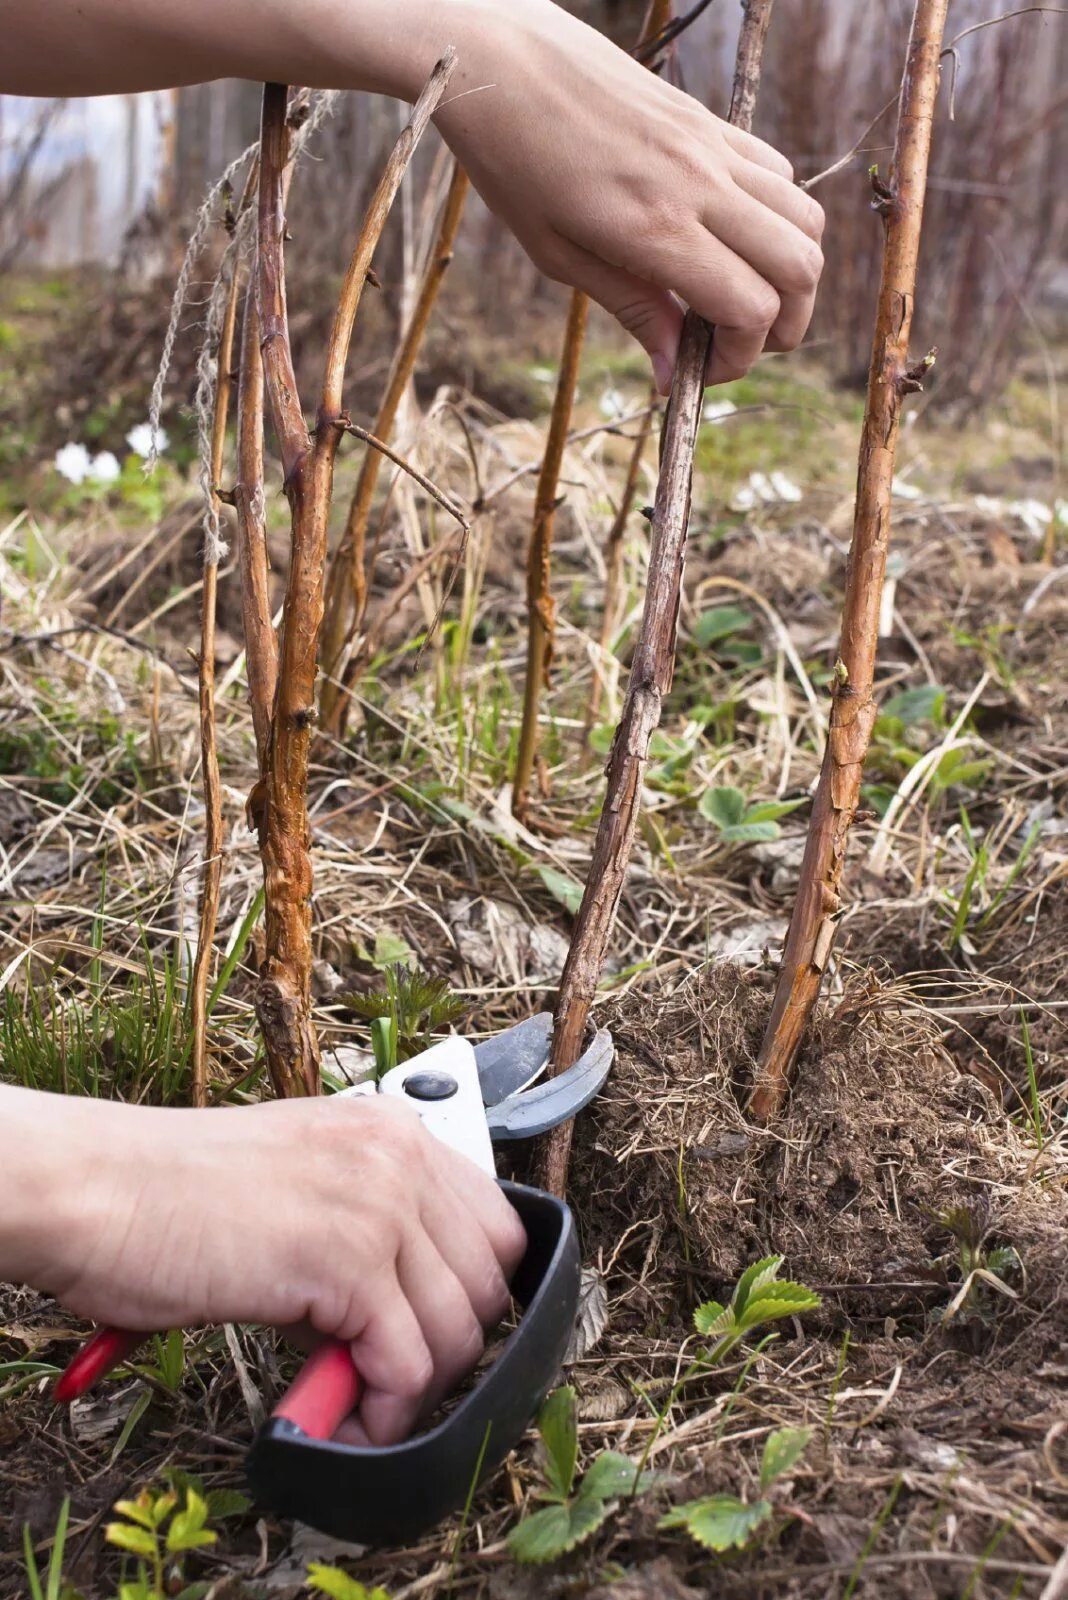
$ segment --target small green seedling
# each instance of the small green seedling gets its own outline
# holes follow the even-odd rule
[[[742,843],[774,840],[780,836],[778,819],[793,812],[805,803],[803,798],[787,801],[773,801],[750,804],[744,792],[730,785],[706,790],[698,802],[698,812],[714,825],[725,842]]]
[[[695,1309],[694,1323],[698,1333],[710,1337],[713,1342],[701,1348],[670,1390],[645,1447],[639,1466],[644,1467],[678,1396],[687,1384],[722,1363],[744,1337],[766,1324],[819,1308],[820,1297],[801,1283],[776,1279],[784,1258],[780,1254],[759,1260],[748,1268],[739,1279],[727,1306],[712,1300]],[[770,1334],[748,1357],[735,1388],[737,1394],[762,1346],[776,1335]]]
[[[43,1585],[36,1560],[29,1523],[23,1524],[23,1547],[30,1600],[63,1600],[66,1588],[63,1582],[62,1571],[70,1508],[69,1496],[64,1498],[58,1515],[46,1572]]]
[[[697,1499],[673,1509],[660,1519],[659,1526],[664,1529],[683,1528],[698,1542],[710,1550],[722,1552],[732,1548],[745,1548],[755,1533],[773,1515],[774,1505],[766,1497],[750,1503],[731,1495],[721,1494]],[[814,1430],[810,1427],[781,1429],[769,1435],[764,1447],[760,1475],[760,1489],[764,1495],[775,1482],[794,1467],[808,1446]]]
[[[432,1033],[459,1018],[466,1009],[465,1001],[450,991],[446,980],[400,963],[392,963],[384,969],[384,989],[365,994],[349,994],[343,998],[350,1009],[371,1022],[371,1040],[378,1076],[429,1047]]]
[[[620,1453],[606,1450],[597,1456],[575,1488],[578,1448],[575,1393],[572,1387],[563,1387],[550,1394],[539,1415],[538,1428],[545,1454],[544,1483],[536,1498],[549,1503],[521,1520],[508,1536],[507,1548],[516,1561],[541,1564],[568,1552],[595,1532],[617,1507],[620,1497],[642,1493],[660,1479],[658,1474],[641,1471],[638,1464]]]
[[[145,1489],[133,1500],[119,1500],[114,1508],[124,1520],[106,1525],[105,1538],[112,1545],[138,1558],[136,1579],[120,1585],[120,1600],[160,1600],[173,1596],[175,1600],[192,1600],[203,1592],[201,1584],[184,1585],[184,1560],[190,1552],[213,1545],[218,1534],[208,1526],[209,1506],[206,1498],[190,1485],[185,1488],[183,1504],[177,1487],[160,1492]]]
[[[307,1570],[306,1588],[327,1595],[333,1600],[390,1600],[387,1591],[380,1586],[369,1588],[339,1567],[318,1563],[310,1563]]]
[[[989,1238],[994,1226],[988,1197],[984,1194],[935,1214],[934,1220],[954,1238],[957,1245],[959,1266],[963,1281],[943,1314],[942,1321],[948,1324],[958,1313],[982,1315],[984,1310],[979,1300],[981,1287],[985,1285],[1008,1299],[1017,1300],[1019,1295],[1005,1281],[1006,1276],[1021,1270],[1020,1256],[1012,1245],[990,1245]]]
[[[720,1364],[746,1334],[770,1322],[796,1316],[819,1307],[820,1297],[802,1284],[786,1280],[778,1282],[777,1275],[784,1258],[780,1255],[773,1255],[756,1262],[741,1275],[727,1306],[712,1300],[698,1307],[694,1314],[694,1324],[699,1333],[711,1339],[713,1343],[701,1354],[704,1366]]]

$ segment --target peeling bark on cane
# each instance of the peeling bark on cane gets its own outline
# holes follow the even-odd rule
[[[435,67],[396,146],[346,271],[329,339],[314,433],[309,433],[300,402],[289,339],[284,262],[286,171],[289,153],[288,88],[281,84],[265,84],[262,116],[256,278],[259,333],[264,383],[282,461],[284,487],[291,509],[291,559],[283,609],[273,705],[262,756],[261,776],[249,804],[259,832],[265,891],[265,953],[256,992],[256,1009],[264,1036],[269,1073],[276,1095],[319,1093],[319,1051],[311,1013],[312,899],[311,833],[307,807],[309,752],[316,717],[315,694],[324,600],[328,526],[336,453],[349,420],[342,408],[344,373],[355,320],[374,246],[407,163],[447,84],[457,57],[449,49]],[[250,362],[248,402],[255,406],[255,369]],[[263,624],[262,598],[252,607],[257,625]]]
[[[840,889],[849,830],[857,810],[864,764],[877,711],[873,690],[880,612],[890,530],[893,469],[903,398],[920,386],[935,353],[910,367],[908,349],[940,57],[948,0],[917,0],[902,82],[892,180],[888,188],[873,173],[874,205],[884,219],[886,239],[859,462],[855,518],[843,608],[839,666],[833,683],[828,741],[813,806],[799,886],[748,1113],[761,1122],[773,1118],[785,1102],[791,1073],[823,980],[842,909]]]

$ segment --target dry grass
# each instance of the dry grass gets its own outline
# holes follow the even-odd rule
[[[880,659],[885,694],[937,684],[946,694],[937,718],[881,734],[871,779],[901,800],[891,829],[859,829],[845,885],[851,910],[789,1119],[768,1134],[747,1126],[740,1111],[763,1021],[806,810],[784,818],[780,840],[731,847],[695,809],[705,788],[732,783],[756,798],[803,798],[817,768],[850,502],[856,424],[851,400],[823,395],[818,371],[779,363],[735,393],[740,411],[705,429],[679,656],[603,1006],[621,1048],[614,1079],[577,1131],[573,1199],[610,1304],[606,1332],[575,1366],[584,1452],[606,1444],[640,1454],[684,1360],[692,1307],[770,1249],[823,1294],[823,1310],[767,1347],[733,1396],[742,1363],[686,1388],[668,1410],[654,1449],[673,1486],[617,1515],[585,1551],[533,1576],[514,1567],[502,1543],[534,1481],[528,1444],[478,1498],[463,1538],[454,1524],[413,1549],[357,1559],[354,1572],[404,1595],[873,1596],[1040,1596],[1068,1532],[1063,1406],[1065,1098],[1064,934],[1067,590],[1013,504],[1043,493],[1051,472],[1039,384],[1021,388],[978,445],[925,419],[907,432],[902,473],[921,496],[896,502],[894,609]],[[320,1021],[328,1042],[365,1037],[333,990],[373,985],[375,938],[394,933],[470,999],[472,1030],[494,1029],[542,1001],[558,977],[569,922],[553,873],[581,882],[601,788],[600,760],[582,736],[599,646],[602,549],[647,389],[595,337],[584,366],[554,550],[559,646],[541,734],[547,789],[518,828],[502,796],[518,727],[523,646],[522,558],[544,428],[442,390],[403,449],[473,511],[473,533],[435,640],[412,649],[448,590],[445,562],[392,606],[396,582],[448,527],[405,481],[386,490],[369,616],[378,638],[343,745],[321,741],[312,773]],[[17,518],[0,535],[3,624],[0,807],[0,971],[8,996],[51,995],[65,1016],[97,1018],[104,1092],[182,1097],[184,1038],[153,1035],[153,1059],[134,1061],[111,1019],[170,964],[179,991],[191,961],[200,830],[194,639],[199,568],[196,529],[175,492],[161,531],[121,502]],[[273,1340],[247,1329],[232,1348],[219,1333],[190,1335],[177,1394],[160,1388],[114,1461],[122,1415],[141,1383],[120,1378],[71,1423],[54,1417],[34,1375],[8,1367],[0,1377],[4,1530],[0,1594],[23,1594],[20,1525],[47,1540],[63,1491],[74,1497],[69,1574],[87,1596],[111,1595],[116,1571],[100,1532],[114,1498],[177,1461],[214,1483],[237,1483],[251,1424],[241,1385],[269,1396],[279,1381]],[[260,866],[243,807],[256,770],[233,577],[220,574],[219,733],[226,829],[217,959],[233,944],[254,902]],[[654,1526],[662,1505],[704,1491],[750,1492],[766,1432],[803,1421],[818,1429],[772,1539],[722,1562]],[[971,1316],[941,1320],[959,1281],[952,1241],[931,1214],[980,1192],[991,1197],[996,1238],[1019,1252],[1018,1302],[988,1296]],[[212,1097],[239,1100],[264,1092],[251,1002],[255,931],[212,1015]],[[230,1527],[202,1570],[210,1580],[295,1591],[313,1545],[252,1517]],[[4,1358],[61,1361],[78,1333],[50,1303],[17,1291],[4,1299]],[[920,757],[956,738],[979,770],[966,786],[907,785],[901,739]],[[803,496],[732,513],[724,504],[765,465],[785,466]],[[627,616],[616,654],[624,661],[643,581],[644,522],[636,513],[626,543]],[[750,619],[719,643],[699,646],[702,613],[730,604]],[[600,400],[618,389],[625,421],[606,428]],[[277,584],[284,575],[279,508],[271,506]],[[609,674],[605,720],[620,703]]]

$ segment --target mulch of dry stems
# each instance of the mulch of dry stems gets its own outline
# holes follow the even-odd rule
[[[550,1571],[523,1572],[506,1559],[501,1540],[535,1481],[527,1445],[478,1501],[454,1562],[455,1527],[410,1550],[357,1559],[352,1570],[397,1594],[664,1596],[842,1594],[859,1563],[858,1596],[1040,1595],[1068,1531],[1064,1388],[1064,1148],[1051,1137],[1042,1151],[1021,1126],[1023,1062],[1018,1003],[1060,1001],[1065,859],[1057,832],[1044,835],[969,954],[950,953],[945,896],[967,865],[952,804],[921,804],[904,814],[880,877],[867,866],[868,829],[855,841],[840,959],[786,1119],[769,1134],[752,1129],[740,1112],[770,993],[766,967],[708,963],[710,938],[770,940],[792,893],[788,854],[727,851],[674,800],[651,796],[670,861],[647,832],[625,898],[614,967],[638,964],[603,1009],[619,1041],[619,1063],[602,1101],[580,1120],[573,1170],[575,1208],[610,1298],[607,1330],[575,1367],[585,1451],[609,1444],[638,1455],[685,1359],[693,1305],[727,1289],[747,1262],[772,1250],[824,1296],[821,1312],[779,1332],[732,1399],[740,1364],[686,1390],[669,1410],[653,1458],[674,1476],[673,1499],[719,1490],[754,1495],[761,1440],[774,1426],[815,1424],[814,1442],[794,1477],[781,1533],[748,1555],[716,1561],[654,1526],[665,1495],[620,1514],[588,1548]],[[567,920],[511,846],[581,878],[600,781],[575,738],[590,680],[585,628],[596,629],[597,540],[626,447],[600,434],[571,450],[557,556],[561,601],[585,585],[562,627],[553,707],[565,752],[538,838],[509,832],[491,774],[459,761],[450,727],[404,659],[380,681],[350,753],[326,752],[314,776],[320,952],[355,987],[372,981],[359,952],[387,927],[472,997],[479,1025],[500,1026],[555,981]],[[3,965],[35,952],[10,974],[79,993],[104,857],[108,864],[106,961],[117,974],[141,964],[140,939],[167,950],[191,918],[198,837],[194,684],[180,649],[193,633],[192,601],[144,625],[181,574],[161,572],[115,620],[149,649],[100,635],[9,649],[3,662],[8,720],[36,727],[41,683],[92,713],[118,705],[144,756],[142,787],[123,804],[47,801],[32,782],[3,779]],[[959,639],[984,637],[1002,653],[980,704],[977,745],[994,763],[990,785],[969,803],[974,827],[1013,823],[984,892],[1005,884],[1033,802],[1064,802],[1067,595],[1046,580],[1027,536],[943,495],[906,507],[896,518],[899,623],[885,648],[887,674],[946,686],[953,716],[993,658]],[[107,1594],[116,1569],[100,1538],[112,1499],[176,1461],[214,1482],[237,1482],[250,1425],[246,1397],[279,1381],[272,1342],[245,1330],[235,1359],[218,1336],[196,1336],[179,1396],[158,1396],[113,1465],[125,1383],[107,1394],[102,1436],[73,1433],[31,1387],[0,1418],[6,1504],[0,1594],[23,1593],[17,1546],[23,1520],[46,1539],[64,1489],[73,1494],[72,1576],[90,1596]],[[849,490],[815,487],[802,507],[767,510],[710,547],[699,496],[683,628],[703,606],[736,599],[723,578],[754,585],[810,661],[832,652]],[[769,632],[771,663],[728,685],[705,661],[705,696],[736,692],[739,722],[733,746],[701,758],[703,780],[796,794],[812,779],[815,708]],[[521,553],[527,525],[529,476],[477,528],[469,563],[486,562],[477,619],[500,657],[475,649],[466,673],[469,718],[522,659]],[[989,1292],[978,1315],[939,1320],[960,1281],[938,1211],[979,1195],[990,1201],[995,1241],[1013,1244],[1024,1264],[1014,1303]],[[252,772],[246,708],[230,696],[219,714],[229,832],[219,943],[241,922],[259,870],[241,810]],[[24,636],[101,615],[62,564],[31,582],[5,559],[5,626]],[[284,1558],[289,1530],[251,1520],[225,1536],[206,1573],[294,1589],[313,1543]],[[5,1302],[6,1355],[61,1358],[71,1337],[54,1306],[21,1292]],[[473,419],[485,489],[539,456],[539,430],[494,419],[482,408]],[[216,1016],[219,1087],[241,1082],[253,1037],[246,963]],[[1063,1013],[1049,1003],[1031,1011],[1031,1041],[1050,1128],[1065,1087]],[[434,778],[462,796],[482,824],[430,822],[403,785]],[[423,439],[429,466],[459,489],[467,450],[441,416]],[[687,645],[665,727],[677,732],[695,659]],[[99,581],[102,528],[79,544]],[[390,622],[396,636],[419,623],[416,597]],[[344,1015],[324,997],[324,1015],[344,1038]],[[387,559],[405,559],[391,531]]]

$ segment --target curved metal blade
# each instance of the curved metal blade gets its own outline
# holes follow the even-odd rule
[[[483,1102],[487,1108],[495,1107],[537,1079],[548,1064],[552,1029],[552,1014],[543,1011],[475,1046],[474,1050]]]
[[[610,1032],[606,1029],[597,1032],[589,1048],[572,1067],[536,1087],[515,1093],[497,1105],[486,1108],[491,1139],[498,1142],[535,1136],[572,1117],[595,1097],[608,1075],[614,1058],[614,1046]]]

